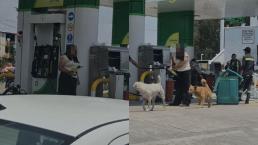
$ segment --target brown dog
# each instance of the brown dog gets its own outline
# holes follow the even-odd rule
[[[206,80],[204,79],[202,79],[201,82],[203,86],[193,86],[191,85],[189,89],[189,92],[190,94],[194,94],[197,98],[198,99],[198,103],[199,105],[203,105],[206,101],[208,104],[209,109],[211,107],[212,93],[212,92],[209,87]]]

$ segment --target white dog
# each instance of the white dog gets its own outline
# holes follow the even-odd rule
[[[160,76],[158,76],[158,83],[147,84],[142,82],[135,82],[133,86],[139,92],[143,99],[143,107],[144,111],[153,111],[155,104],[156,96],[162,97],[163,105],[165,105],[165,95],[164,90],[161,84],[160,80]],[[148,110],[146,110],[145,106],[146,100],[148,104]],[[150,109],[151,104],[152,106]]]

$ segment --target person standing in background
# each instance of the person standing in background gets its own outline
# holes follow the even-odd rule
[[[190,62],[191,70],[191,85],[196,86],[201,86],[202,84],[201,85],[202,74],[201,69],[198,62],[194,57]]]
[[[12,63],[7,63],[3,69],[1,71],[3,77],[4,75],[5,79],[5,88],[9,88],[11,83],[14,82],[15,76],[15,68]]]
[[[67,48],[65,55],[61,56],[59,62],[59,69],[61,72],[60,76],[59,77],[59,84],[58,93],[61,95],[76,95],[76,90],[78,82],[78,70],[80,67],[79,62],[77,56],[77,49],[76,45],[68,45]]]
[[[227,64],[225,68],[227,69],[228,68],[240,74],[241,74],[241,64],[240,60],[237,59],[237,55],[236,54],[232,54],[231,59]]]
[[[254,71],[254,67],[255,61],[253,56],[251,56],[251,49],[250,47],[246,47],[244,50],[245,54],[243,57],[242,62],[242,66],[243,70],[242,75],[244,79],[243,84],[243,92],[246,92],[247,94],[247,95],[246,99],[245,104],[249,104],[250,96],[250,92],[253,76],[252,76]]]
[[[241,64],[240,60],[237,59],[237,55],[236,54],[232,54],[231,59],[227,64],[225,67],[225,69],[229,69],[228,68],[239,74],[241,74],[242,67]],[[241,89],[241,80],[239,77],[238,81],[239,79],[239,90]],[[239,94],[239,101],[242,101],[241,95],[240,91]]]
[[[178,106],[181,104],[187,106],[189,106],[191,102],[191,97],[188,92],[190,85],[190,79],[191,69],[189,60],[189,56],[185,51],[184,53],[184,49],[178,49],[177,47],[176,58],[173,57],[172,60],[172,68],[176,71],[177,75],[175,85],[176,92],[176,96],[174,102],[171,104],[169,105],[174,106]]]

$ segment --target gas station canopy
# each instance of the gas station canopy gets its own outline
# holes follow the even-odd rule
[[[146,2],[158,2],[158,11],[160,12],[164,12],[183,11],[194,10],[195,12],[195,18],[196,20],[207,19],[220,19],[233,17],[254,16],[258,16],[258,0],[146,0]]]
[[[158,2],[158,11],[161,12],[180,11],[195,10],[195,18],[196,20],[207,19],[219,19],[232,17],[253,16],[258,16],[258,0],[146,0],[146,2]],[[16,9],[18,4],[18,0],[0,0],[1,3],[0,20],[0,31],[15,33],[17,28],[16,29],[17,19],[17,13],[15,9]],[[129,1],[127,0],[113,0],[116,1]],[[6,16],[7,12],[9,16],[7,18]]]
[[[256,0],[195,0],[195,18],[196,20],[207,19],[220,19],[234,17],[253,16],[258,16],[258,1]]]
[[[0,6],[0,32],[16,33],[17,29],[17,10],[16,10],[18,6],[18,0],[0,0],[1,5]]]
[[[192,11],[194,8],[194,0],[160,0],[158,6],[159,4],[159,12],[167,12],[182,11]]]

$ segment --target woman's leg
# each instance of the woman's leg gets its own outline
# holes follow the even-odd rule
[[[71,82],[72,80],[71,85],[70,95],[76,95],[77,85],[77,79],[72,78]]]
[[[63,73],[61,73],[59,77],[58,88],[58,94],[61,95],[65,95],[65,84],[66,80],[65,82],[66,79]]]
[[[182,91],[182,83],[183,85],[182,80],[182,72],[177,72],[177,79],[175,85],[176,94],[175,101],[174,99],[173,105],[177,106],[181,104],[182,100],[182,94],[183,96]]]
[[[183,76],[182,74],[183,82],[182,80],[183,84],[182,89],[183,98],[182,103],[185,105],[189,106],[191,102],[191,97],[189,93],[190,81],[190,71],[186,71],[182,72]]]
[[[175,98],[172,105],[178,106],[179,104],[180,106],[180,94],[179,91],[180,93],[180,88],[178,82],[179,84],[179,80],[178,79],[175,83]]]
[[[76,79],[75,79],[68,75],[63,73],[60,74],[59,82],[59,86],[58,93],[61,95],[76,95],[76,83],[77,85]]]

